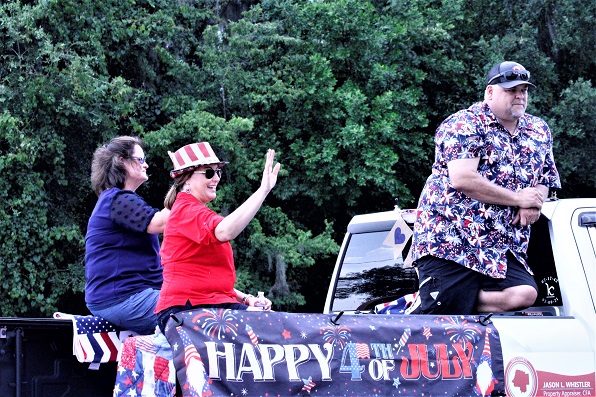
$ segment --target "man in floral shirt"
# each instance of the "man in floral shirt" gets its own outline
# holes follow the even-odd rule
[[[419,215],[414,225],[413,256],[420,280],[420,305],[413,313],[432,314],[467,314],[508,311],[532,306],[537,296],[537,285],[525,260],[531,225],[539,218],[541,206],[548,195],[549,188],[560,188],[560,181],[553,157],[551,131],[542,119],[525,113],[530,83],[530,72],[516,62],[502,62],[492,67],[487,76],[484,100],[450,116],[437,129],[435,139],[435,159],[431,174],[424,187],[418,205]]]

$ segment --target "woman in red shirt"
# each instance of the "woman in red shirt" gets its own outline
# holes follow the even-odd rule
[[[171,212],[166,227],[160,252],[163,268],[163,282],[156,308],[160,330],[165,333],[165,325],[171,315],[186,309],[200,307],[222,307],[239,310],[270,310],[271,302],[267,299],[260,301],[251,295],[240,292],[234,288],[236,277],[232,248],[230,243],[251,221],[276,183],[280,164],[273,165],[275,152],[268,149],[261,185],[240,207],[226,217],[220,216],[205,205],[216,198],[216,191],[221,175],[221,168],[228,163],[219,160],[207,141],[184,146],[174,153],[168,152],[175,168],[169,173],[174,180],[174,184],[166,196],[164,204]]]

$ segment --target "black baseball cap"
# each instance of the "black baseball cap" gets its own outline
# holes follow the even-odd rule
[[[535,87],[535,85],[529,82],[530,78],[530,72],[524,68],[521,64],[510,61],[505,61],[493,66],[488,73],[486,80],[486,85],[498,85],[503,88],[511,88],[523,84]]]

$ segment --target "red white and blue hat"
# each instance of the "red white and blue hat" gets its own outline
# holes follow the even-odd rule
[[[180,175],[193,170],[204,165],[213,165],[224,166],[230,162],[220,161],[208,142],[201,142],[199,143],[195,143],[184,146],[173,153],[168,150],[168,154],[172,160],[174,169],[170,173],[171,178],[174,178]]]

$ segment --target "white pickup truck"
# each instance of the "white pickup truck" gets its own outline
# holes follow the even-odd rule
[[[471,315],[434,316],[379,313],[378,306],[408,295],[418,289],[415,268],[404,266],[404,259],[388,241],[404,242],[395,225],[414,221],[414,212],[397,210],[354,217],[349,225],[336,264],[323,313],[261,312],[211,308],[183,311],[170,320],[165,335],[171,347],[166,354],[147,343],[147,336],[139,336],[141,350],[123,349],[120,363],[107,363],[94,372],[74,360],[72,323],[64,320],[0,318],[0,396],[109,396],[113,390],[115,396],[144,395],[172,396],[174,386],[168,375],[175,371],[183,396],[243,396],[347,397],[480,396],[544,397],[596,396],[596,198],[548,201],[543,207],[541,219],[533,225],[528,255],[540,291],[534,307],[518,312]],[[150,395],[144,392],[147,385],[153,390]]]
[[[540,291],[534,306],[519,312],[496,313],[478,316],[482,322],[492,322],[499,335],[504,375],[504,384],[492,385],[492,395],[505,395],[519,397],[544,396],[596,396],[596,198],[551,200],[543,205],[541,218],[533,225],[528,256]],[[374,307],[415,291],[417,287],[417,278],[414,268],[403,266],[403,255],[395,258],[392,247],[384,244],[388,234],[399,217],[411,224],[415,216],[414,212],[396,209],[392,211],[355,216],[348,226],[333,274],[324,309],[325,314],[373,317]],[[424,380],[424,373],[418,380]],[[407,352],[401,359],[406,360]]]

